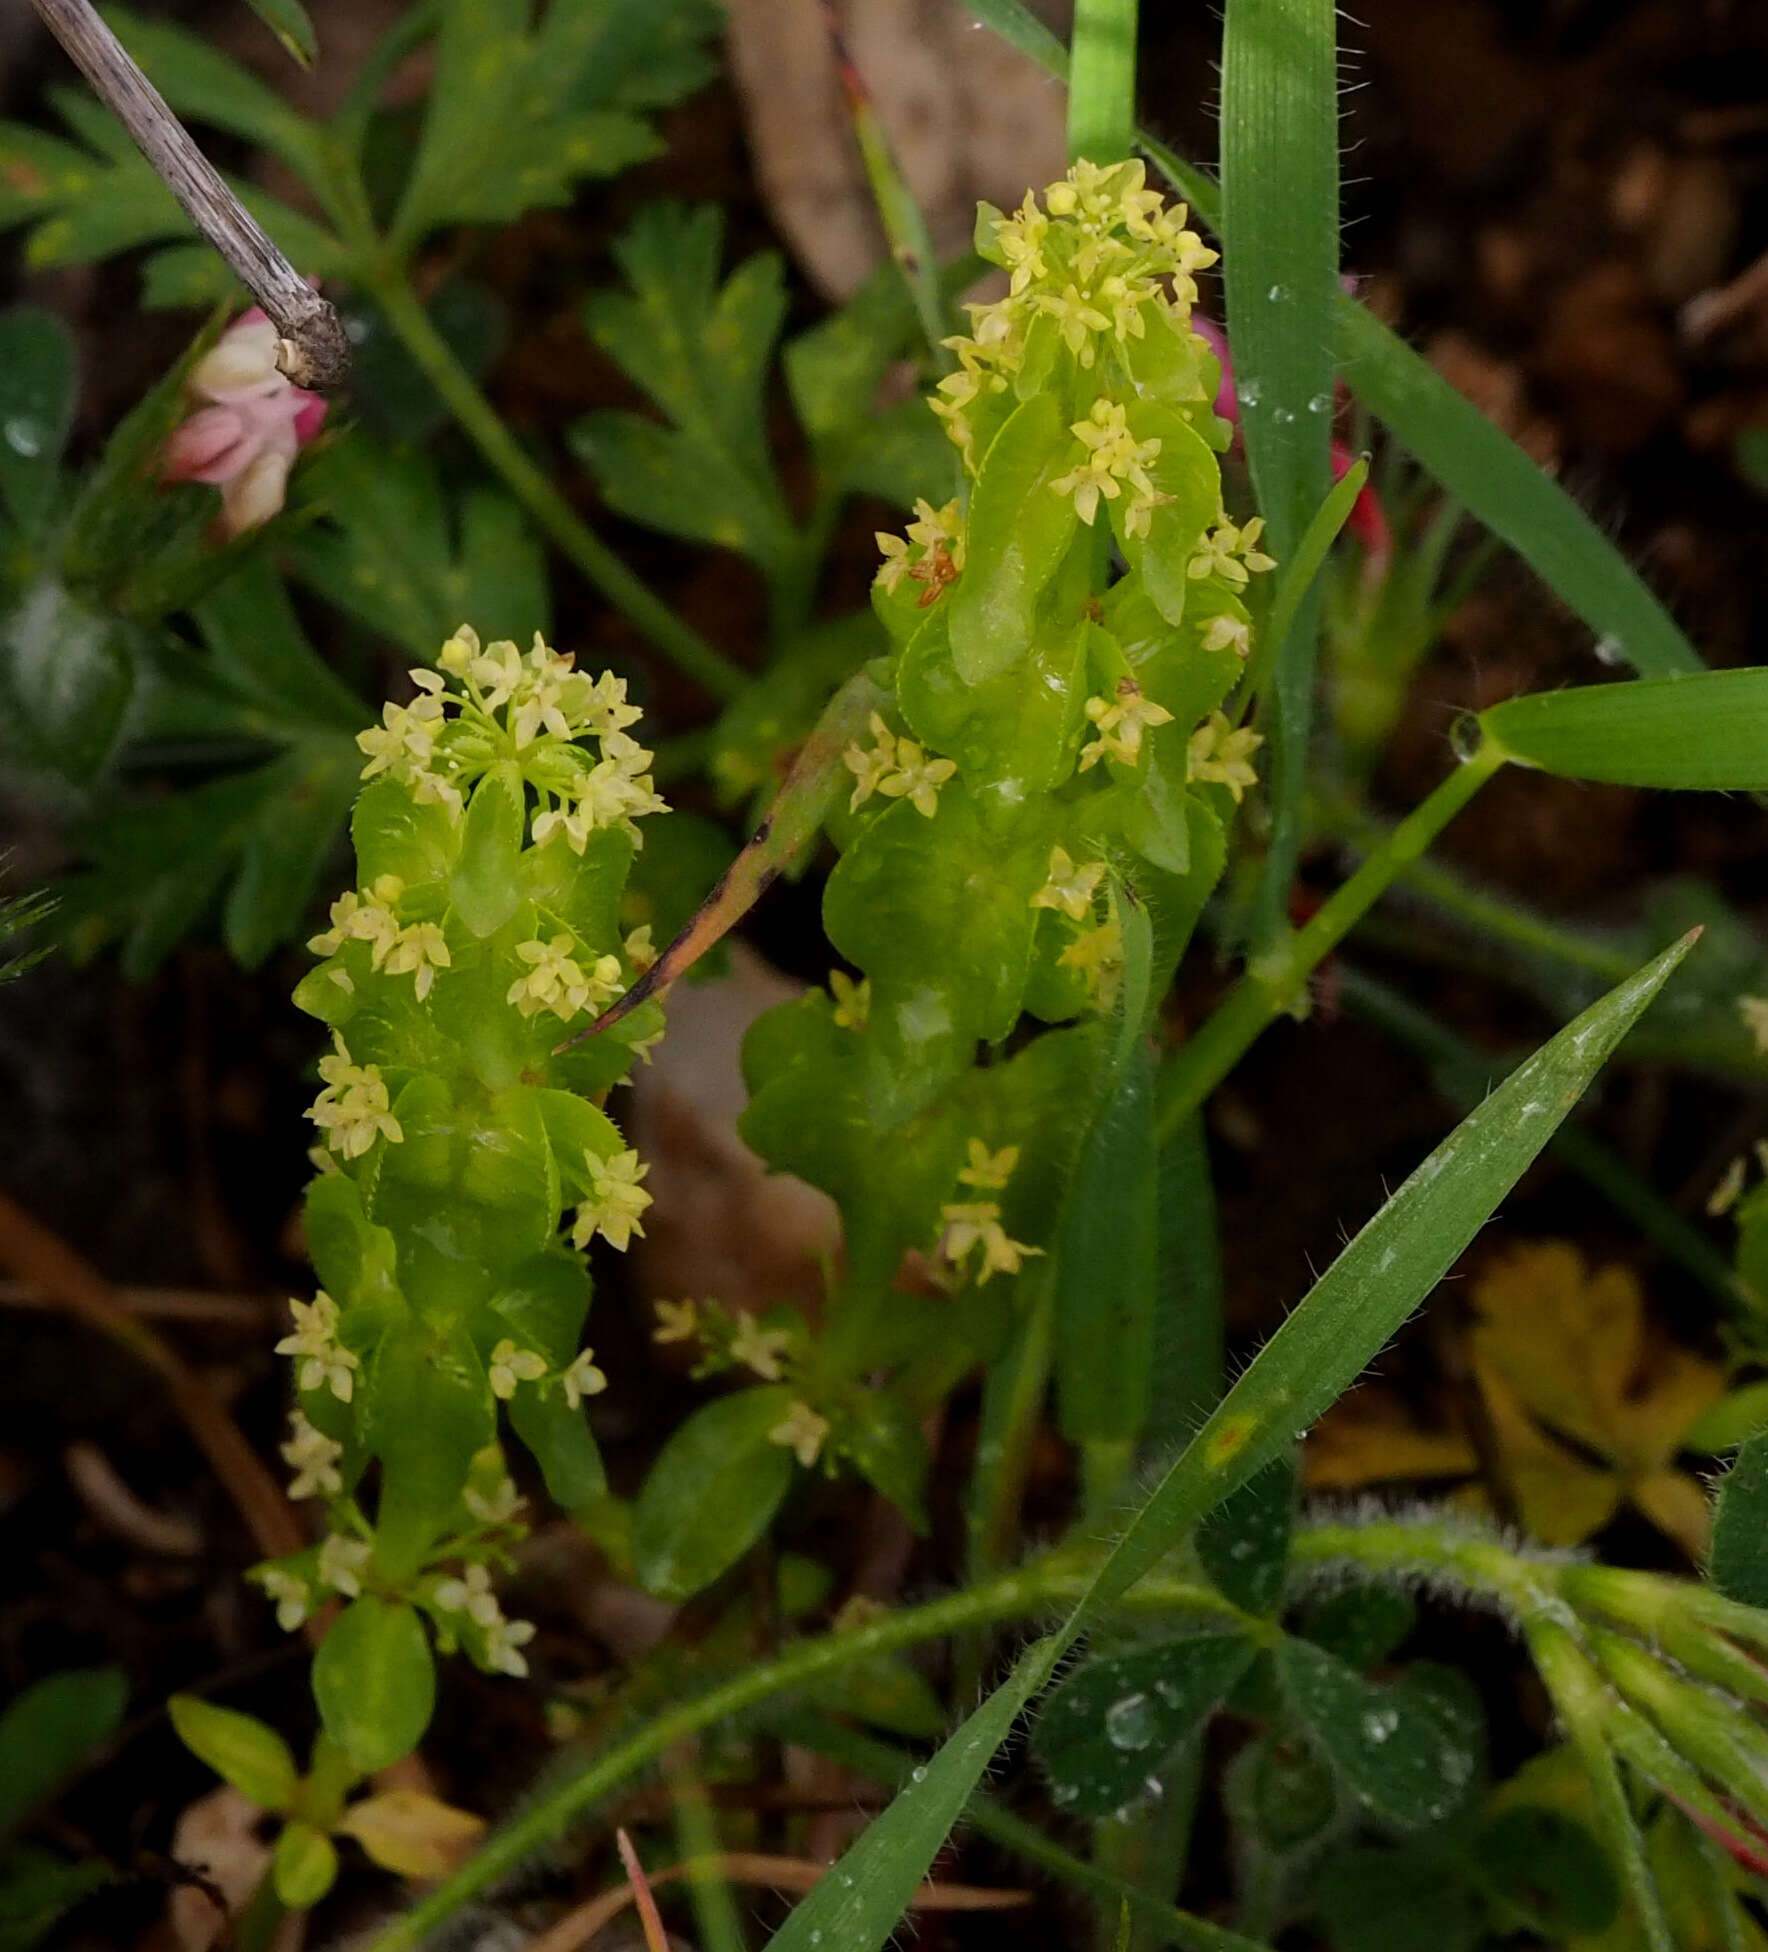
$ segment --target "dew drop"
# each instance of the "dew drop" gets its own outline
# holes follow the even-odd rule
[[[1483,733],[1476,715],[1464,712],[1454,720],[1450,728],[1449,741],[1455,756],[1460,763],[1468,763],[1477,757],[1483,743]]]
[[[1599,663],[1611,668],[1624,665],[1628,662],[1626,647],[1620,638],[1612,634],[1605,634],[1598,638],[1593,648],[1595,657]]]
[[[1107,1739],[1113,1748],[1123,1752],[1132,1752],[1147,1748],[1155,1739],[1155,1723],[1146,1694],[1139,1692],[1119,1699],[1107,1710],[1104,1719],[1104,1727]]]
[[[1286,302],[1290,296],[1289,288],[1280,283],[1272,285],[1268,290],[1267,295],[1268,301],[1274,303]]]
[[[1052,1801],[1058,1806],[1066,1806],[1076,1801],[1079,1794],[1078,1784],[1058,1783],[1051,1788]]]
[[[6,419],[3,430],[4,443],[12,452],[25,459],[34,459],[42,454],[47,443],[47,430],[40,421],[24,416],[16,416]]]
[[[1361,1726],[1364,1737],[1370,1744],[1379,1746],[1388,1741],[1399,1727],[1399,1715],[1397,1709],[1386,1707],[1372,1710],[1363,1717]]]
[[[918,1765],[911,1770],[909,1780],[914,1784],[919,1784],[925,1782],[927,1775],[926,1767]]]
[[[1307,408],[1310,413],[1317,415],[1325,414],[1332,409],[1332,398],[1327,394],[1321,393],[1311,397],[1307,404]]]
[[[1272,418],[1274,423],[1280,425],[1289,425],[1295,420],[1295,414],[1291,409],[1280,407],[1273,410]]]
[[[1237,397],[1242,407],[1250,409],[1258,405],[1261,395],[1260,380],[1252,377],[1237,387]]]

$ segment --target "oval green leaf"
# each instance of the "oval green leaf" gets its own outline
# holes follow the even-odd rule
[[[792,1391],[781,1385],[737,1391],[700,1408],[677,1429],[654,1464],[633,1510],[633,1557],[640,1585],[658,1597],[679,1602],[704,1589],[736,1562],[762,1534],[792,1482],[793,1452],[769,1437],[792,1409]]]
[[[260,1808],[273,1811],[286,1808],[294,1796],[299,1774],[292,1754],[282,1736],[253,1717],[186,1694],[171,1697],[167,1712],[180,1739],[191,1752]]]
[[[277,1896],[290,1910],[305,1910],[317,1903],[330,1890],[338,1869],[337,1852],[329,1836],[307,1823],[298,1821],[287,1824],[277,1842],[272,1861],[272,1877]]]
[[[312,1669],[313,1690],[325,1730],[364,1774],[390,1766],[417,1748],[434,1707],[435,1671],[428,1640],[418,1615],[412,1606],[365,1594],[340,1615],[315,1656]]]

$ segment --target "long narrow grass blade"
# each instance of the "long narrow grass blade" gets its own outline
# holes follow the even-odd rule
[[[771,1952],[800,1952],[835,1944],[845,1952],[876,1952],[893,1933],[910,1897],[1017,1716],[1039,1693],[1066,1652],[1217,1504],[1279,1453],[1340,1395],[1444,1275],[1566,1116],[1619,1040],[1656,995],[1696,939],[1691,934],[1596,1003],[1526,1062],[1422,1164],[1362,1230],[1274,1336],[1160,1482],[1060,1629],[1025,1652],[1008,1679],[971,1716],[770,1942]]]
[[[1511,546],[1594,631],[1613,656],[1648,677],[1701,669],[1700,659],[1687,639],[1637,575],[1579,506],[1539,466],[1362,305],[1340,293],[1334,307],[1335,338],[1345,382],[1404,447],[1486,526]]]
[[[1223,43],[1221,139],[1223,229],[1233,246],[1224,253],[1223,275],[1246,455],[1274,557],[1287,565],[1331,486],[1329,450],[1334,385],[1331,315],[1337,293],[1338,155],[1334,0],[1227,0]],[[1288,897],[1301,841],[1301,805],[1306,786],[1318,633],[1317,600],[1298,603],[1274,653],[1263,721],[1269,747],[1270,841],[1251,926],[1255,944],[1268,943],[1286,924]]]
[[[1761,790],[1768,786],[1768,668],[1753,667],[1523,695],[1482,713],[1480,725],[1509,760],[1581,780],[1687,790]]]
[[[1070,162],[1084,158],[1102,166],[1118,162],[1130,154],[1135,126],[1135,91],[1138,0],[1076,0],[1070,55],[1070,90],[1067,127]]]

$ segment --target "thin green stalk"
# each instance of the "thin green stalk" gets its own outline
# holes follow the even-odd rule
[[[1180,1047],[1163,1067],[1157,1090],[1157,1131],[1162,1144],[1167,1143],[1229,1073],[1264,1029],[1302,993],[1310,973],[1343,939],[1396,877],[1418,858],[1504,761],[1491,747],[1483,745],[1448,776],[1415,811],[1399,823],[1357,871],[1320,908],[1303,929],[1251,963],[1238,986],[1189,1041]]]
[[[1466,1592],[1469,1596],[1496,1605],[1518,1623],[1564,1607],[1556,1586],[1557,1564],[1533,1560],[1453,1520],[1429,1521],[1391,1519],[1365,1523],[1329,1521],[1298,1526],[1292,1543],[1292,1561],[1296,1566],[1353,1564],[1365,1570]]]
[[[1550,1139],[1548,1150],[1607,1199],[1647,1239],[1704,1286],[1731,1312],[1755,1314],[1755,1304],[1749,1290],[1710,1239],[1666,1202],[1613,1151],[1581,1127],[1567,1123]],[[1350,1012],[1384,1031],[1428,1062],[1439,1090],[1460,1110],[1471,1109],[1513,1066],[1511,1060],[1482,1053],[1412,1004],[1358,969],[1340,966],[1338,991]]]
[[[1045,1263],[1025,1285],[1031,1290],[1020,1333],[1005,1359],[990,1367],[985,1384],[978,1452],[971,1486],[969,1570],[972,1579],[992,1575],[1014,1555],[1019,1529],[1019,1514],[1052,1366],[1054,1334],[1054,1295]]]
[[[1056,1556],[922,1606],[891,1614],[868,1626],[803,1641],[770,1662],[758,1663],[661,1714],[543,1792],[457,1872],[374,1939],[370,1952],[415,1952],[427,1935],[471,1898],[508,1875],[625,1782],[701,1731],[844,1668],[930,1640],[985,1626],[1025,1621],[1050,1612],[1077,1598],[1088,1586],[1087,1567],[1073,1558]],[[1196,1611],[1244,1617],[1214,1590],[1187,1582],[1144,1579],[1130,1603],[1141,1611]]]
[[[722,1845],[712,1804],[699,1780],[684,1766],[669,1766],[678,1851],[687,1866],[687,1880],[698,1940],[707,1952],[746,1952],[747,1937],[732,1889],[718,1865]]]
[[[1104,167],[1129,157],[1134,139],[1138,0],[1076,0],[1070,57],[1067,130],[1069,161],[1089,160]]]
[[[439,333],[402,272],[383,261],[364,274],[364,284],[406,349],[487,461],[553,542],[594,587],[679,669],[722,702],[735,697],[748,682],[745,673],[682,620],[592,532],[518,442]]]

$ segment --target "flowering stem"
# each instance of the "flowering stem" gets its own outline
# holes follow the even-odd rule
[[[770,1662],[751,1666],[692,1700],[681,1703],[588,1761],[579,1771],[543,1793],[456,1873],[373,1940],[369,1952],[413,1952],[437,1926],[475,1895],[504,1877],[632,1776],[659,1760],[670,1748],[707,1728],[848,1666],[952,1633],[1037,1617],[1076,1599],[1089,1585],[1087,1566],[1071,1556],[1058,1555],[922,1606],[888,1615],[870,1626],[804,1641]],[[1147,1577],[1127,1604],[1149,1612],[1210,1612],[1245,1621],[1249,1630],[1266,1631],[1207,1586]]]
[[[410,354],[487,461],[554,543],[594,587],[679,669],[722,702],[737,696],[747,682],[746,674],[676,614],[595,535],[523,449],[441,336],[403,273],[382,258],[372,267],[363,267],[363,283]]]
[[[1272,1021],[1304,993],[1308,976],[1337,946],[1397,876],[1417,860],[1504,760],[1489,744],[1482,744],[1403,821],[1299,931],[1252,962],[1232,994],[1162,1068],[1157,1097],[1158,1137],[1168,1143]]]

